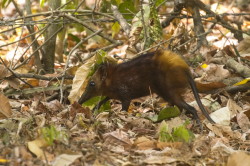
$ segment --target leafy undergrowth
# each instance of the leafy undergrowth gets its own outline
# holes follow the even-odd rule
[[[46,163],[53,165],[66,165],[70,164],[75,165],[146,165],[165,164],[176,165],[221,165],[229,163],[249,162],[250,158],[244,151],[249,151],[249,121],[246,117],[249,111],[244,114],[240,113],[235,113],[236,117],[231,120],[231,125],[213,125],[204,120],[202,133],[199,126],[183,114],[174,118],[156,123],[152,121],[160,113],[152,111],[151,106],[146,104],[143,106],[131,106],[129,113],[120,111],[121,106],[117,103],[112,104],[112,111],[106,111],[96,114],[87,107],[82,107],[76,103],[69,105],[62,105],[56,100],[49,102],[41,102],[36,100],[32,101],[28,101],[10,102],[15,109],[13,118],[1,120],[0,127],[0,139],[1,163],[9,165],[42,165]],[[228,105],[235,105],[228,107],[230,111],[236,111],[236,103],[230,100]],[[164,111],[160,115],[164,115]]]

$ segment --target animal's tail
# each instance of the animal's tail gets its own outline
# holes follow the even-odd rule
[[[196,85],[191,75],[189,73],[188,75],[188,81],[190,85],[193,92],[193,93],[198,105],[202,112],[205,116],[211,123],[215,123],[211,117],[210,116],[206,109],[204,107],[200,99]]]

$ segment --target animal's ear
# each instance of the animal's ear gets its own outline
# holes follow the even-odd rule
[[[101,64],[98,70],[101,80],[104,81],[107,77],[108,73],[109,65],[108,63],[104,63],[102,64]]]

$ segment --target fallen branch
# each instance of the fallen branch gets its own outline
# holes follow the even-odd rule
[[[5,93],[4,92],[5,96],[20,95],[26,95],[30,94],[39,93],[47,91],[51,91],[60,90],[61,87],[59,86],[52,86],[48,87],[39,87],[29,88],[17,91],[18,90],[8,91]],[[66,85],[62,87],[64,90],[68,89],[72,87],[71,85]]]
[[[63,78],[66,79],[73,79],[74,77],[75,76],[67,75],[63,75],[51,77],[42,75],[27,73],[28,74],[24,74],[16,73],[15,71],[15,76],[19,77],[20,78],[33,78],[41,80],[46,80],[50,81],[55,79],[60,80]]]
[[[113,11],[114,16],[118,21],[122,28],[126,34],[128,36],[129,36],[131,29],[130,25],[129,25],[122,15],[118,10],[117,6],[113,5],[111,5],[111,7]]]
[[[232,69],[237,73],[243,77],[246,78],[250,77],[250,71],[249,67],[245,66],[240,63],[239,63],[233,59],[231,58],[227,60],[226,65],[228,67]]]

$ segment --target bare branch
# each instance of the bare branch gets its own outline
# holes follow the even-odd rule
[[[64,16],[71,20],[75,21],[80,24],[82,25],[93,32],[97,31],[96,30],[84,22],[77,18],[67,14],[64,15]],[[117,41],[111,38],[107,35],[102,33],[97,34],[102,37],[112,43],[119,43],[119,41]]]
[[[124,31],[127,36],[129,36],[131,28],[129,24],[127,22],[123,17],[121,13],[119,12],[117,7],[115,5],[111,5],[111,9],[112,7],[114,17],[116,18]]]

